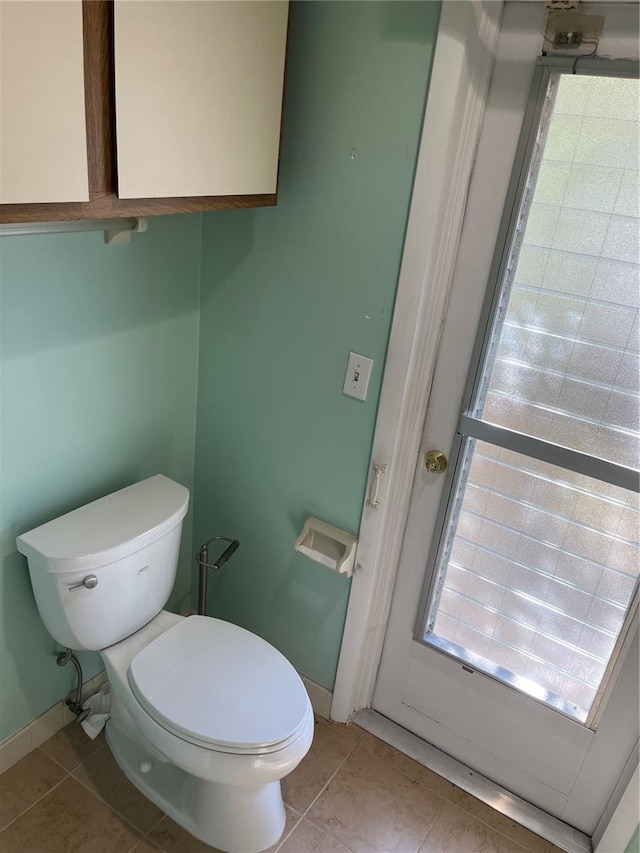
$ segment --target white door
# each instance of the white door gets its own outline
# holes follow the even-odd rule
[[[522,4],[507,4],[424,430],[402,555],[372,707],[511,791],[591,835],[638,739],[638,474],[638,143],[640,90],[635,67],[582,60],[533,70],[539,47],[539,19]],[[449,457],[448,474],[428,473],[422,458],[435,447]],[[637,26],[634,7],[628,7],[629,31]],[[494,297],[483,298],[488,279]]]

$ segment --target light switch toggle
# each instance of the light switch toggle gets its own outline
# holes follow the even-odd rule
[[[349,355],[343,389],[343,394],[350,396],[362,401],[366,400],[367,393],[373,364],[373,359],[351,352]]]

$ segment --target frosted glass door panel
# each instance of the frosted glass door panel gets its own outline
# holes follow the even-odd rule
[[[584,722],[601,681],[637,584],[640,565],[638,538],[640,523],[638,495],[480,441],[469,443],[463,492],[446,547],[448,558],[427,632],[427,641],[531,695]]]
[[[553,109],[547,124],[542,124],[538,146],[539,154],[532,166],[499,313],[503,319],[498,324],[475,414],[486,421],[636,469],[640,461],[639,418],[640,340],[638,322],[640,304],[639,249],[639,134],[640,84],[638,80],[563,75],[552,85]]]
[[[82,0],[58,0],[23,2],[0,0],[0,204],[85,201],[89,200],[86,137],[83,55]]]
[[[276,192],[288,10],[288,3],[269,0],[183,0],[115,0],[115,55],[118,193],[121,198],[135,198],[263,194]]]
[[[424,641],[585,724],[600,690],[636,593],[640,567],[639,508],[637,489],[640,452],[639,413],[639,281],[638,138],[640,126],[640,82],[636,79],[551,74],[524,192],[481,358],[470,406],[472,427],[461,425],[462,449],[448,512],[448,519],[438,551]],[[600,480],[585,476],[589,456],[615,463]],[[545,442],[530,442],[526,451],[518,442],[523,433]],[[464,433],[489,424],[485,434]]]

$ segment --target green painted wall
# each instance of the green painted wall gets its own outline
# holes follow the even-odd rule
[[[292,8],[278,208],[207,215],[204,220],[194,526],[196,544],[218,533],[240,538],[241,548],[211,587],[209,611],[254,630],[280,648],[301,672],[329,688],[333,686],[350,582],[293,551],[293,543],[308,514],[355,532],[358,528],[384,360],[396,288],[439,7],[436,2],[300,2]],[[366,404],[346,397],[341,392],[349,350],[372,357],[376,361]]]
[[[640,853],[640,825],[639,825],[632,836],[626,849],[625,853]]]
[[[25,561],[15,550],[15,535],[57,515],[146,476],[161,472],[191,487],[193,471],[201,228],[201,217],[180,217],[150,220],[148,233],[133,238],[131,245],[106,247],[101,233],[0,239],[0,596],[0,739],[10,735],[63,697],[73,684],[71,668],[57,669],[53,655],[57,647],[44,628],[36,610]],[[183,538],[184,556],[172,603],[178,607],[188,601],[192,553],[190,517]],[[81,656],[88,677],[101,668],[97,654]]]
[[[282,649],[302,672],[331,688],[333,684],[350,583],[293,552],[293,542],[307,515],[314,514],[355,532],[358,526],[439,7],[436,2],[304,2],[293,4],[279,206],[275,209],[150,220],[149,232],[123,247],[105,247],[100,233],[1,239],[0,250],[0,739],[10,735],[60,699],[72,687],[72,672],[55,667],[56,645],[44,628],[35,607],[25,562],[14,547],[17,533],[158,470],[192,488],[195,456],[196,535],[186,521],[180,570],[171,606],[178,609],[195,597],[194,545],[219,532],[240,537],[242,548],[213,587],[209,610],[253,629]],[[341,388],[349,349],[375,358],[375,370],[366,404],[342,397]],[[98,655],[81,655],[87,678],[100,668]],[[201,334],[197,450],[195,443],[199,329]]]

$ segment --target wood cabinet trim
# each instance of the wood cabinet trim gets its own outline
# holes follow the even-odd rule
[[[119,199],[114,193],[95,196],[88,202],[69,203],[0,205],[0,223],[23,223],[43,221],[104,219],[112,218],[163,215],[275,206],[277,202],[277,194],[234,196],[218,196],[162,199]]]
[[[115,123],[115,104],[113,80],[113,0],[83,0],[83,27],[86,128],[90,199],[97,193],[116,193]]]

